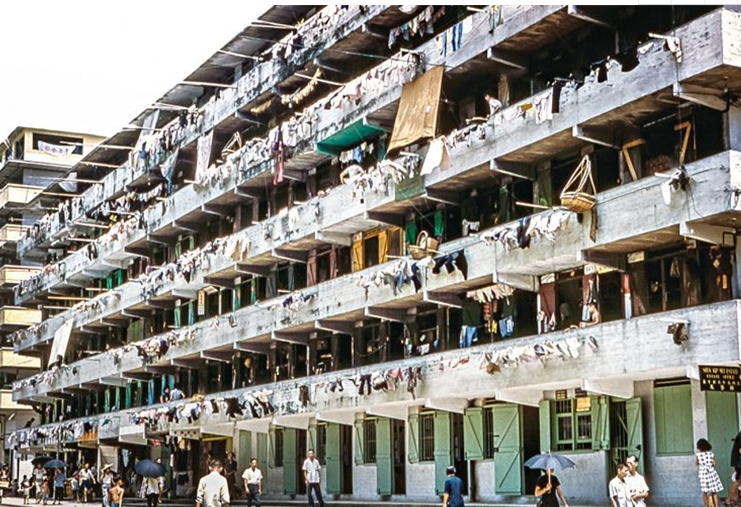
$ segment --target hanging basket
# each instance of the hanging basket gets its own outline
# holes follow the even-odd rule
[[[426,231],[421,231],[417,237],[416,245],[409,245],[408,248],[409,253],[414,260],[420,260],[429,255],[437,254],[438,241],[434,238],[430,237]]]
[[[588,155],[585,155],[566,184],[560,196],[561,204],[568,209],[577,213],[583,213],[592,209],[596,203],[596,189],[591,170],[591,161]],[[591,187],[591,193],[585,190],[588,182]]]

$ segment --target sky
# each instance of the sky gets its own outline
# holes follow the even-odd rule
[[[3,23],[0,31],[0,142],[17,126],[60,129],[110,136],[134,119],[137,115],[199,66],[271,5],[253,1],[213,0],[198,3],[193,0],[131,0],[116,3],[87,0],[30,0],[3,5]]]

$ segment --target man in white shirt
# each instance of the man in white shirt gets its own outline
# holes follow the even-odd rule
[[[625,481],[625,478],[628,472],[628,468],[625,464],[621,463],[617,465],[617,476],[610,481],[609,486],[609,496],[613,507],[632,507],[632,503],[628,487]]]
[[[199,480],[195,505],[197,507],[229,507],[230,499],[227,480],[221,473],[223,469],[222,461],[214,460],[210,464],[210,473]]]
[[[628,487],[633,503],[634,507],[646,507],[645,500],[649,495],[649,487],[648,487],[644,477],[637,471],[638,463],[638,459],[635,455],[631,455],[626,458],[626,464],[629,469],[629,473],[625,476],[625,481]]]
[[[319,507],[324,507],[325,505],[322,497],[320,483],[320,474],[321,466],[318,460],[315,459],[314,450],[309,448],[308,454],[308,458],[305,460],[302,468],[304,472],[305,481],[306,481],[309,506],[314,507],[314,500],[312,492],[315,492],[319,503]]]
[[[252,507],[253,500],[257,507],[261,507],[261,502],[260,498],[262,494],[262,487],[261,485],[263,477],[261,470],[257,466],[257,459],[252,458],[250,465],[244,472],[242,477],[243,479],[248,501],[248,507]]]

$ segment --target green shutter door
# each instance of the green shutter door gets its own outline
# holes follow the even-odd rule
[[[464,414],[464,436],[465,460],[478,460],[483,459],[484,444],[483,439],[483,412],[484,408],[480,407],[466,408]]]
[[[495,477],[495,494],[522,494],[522,448],[523,450],[520,407],[516,405],[504,404],[498,404],[492,407],[493,413],[494,447]]]
[[[241,286],[237,286],[236,288],[232,290],[232,311],[236,311],[240,309],[241,307]]]
[[[452,465],[451,424],[450,412],[435,412],[434,417],[434,452],[435,474],[435,494],[439,495],[443,493],[444,484],[447,477],[446,468]]]
[[[297,471],[297,430],[294,428],[283,428],[283,471],[284,493],[290,495],[294,495],[298,492]]]
[[[391,424],[391,419],[379,417],[376,421],[376,457],[377,479],[377,494],[382,495],[391,495],[393,491],[394,478],[393,473],[392,443]]]
[[[591,402],[592,447],[593,450],[604,450],[609,449],[610,445],[609,418],[609,399],[605,396],[592,397]],[[580,414],[577,411],[577,416]]]
[[[639,472],[643,472],[644,457],[642,454],[643,447],[642,404],[640,398],[633,398],[626,401],[627,435],[627,451],[628,455],[636,455],[639,459]]]
[[[191,326],[196,323],[195,322],[195,302],[193,301],[189,301],[187,307],[188,305],[188,325]]]
[[[738,415],[737,398],[735,393],[706,391],[706,415],[708,440],[712,443],[717,443],[713,449],[715,455],[716,467],[724,487],[724,491],[729,491],[731,483],[729,479],[733,471],[730,466],[730,457],[731,443],[739,429]]]
[[[110,389],[106,389],[105,393],[104,394],[104,409],[106,413],[111,412],[111,396]]]
[[[249,466],[252,457],[252,435],[250,431],[239,430],[238,438],[238,457],[237,461],[243,469]],[[238,471],[238,476],[242,472]]]
[[[270,459],[269,457],[268,442],[268,434],[262,433],[257,433],[257,451],[258,467],[264,466],[264,464],[269,463]],[[263,491],[267,492],[267,473],[264,473],[262,483]]]
[[[551,451],[552,432],[551,431],[551,402],[548,400],[541,400],[539,403],[539,415],[540,437],[540,447],[542,453],[549,452]]]
[[[267,458],[268,466],[270,468],[274,468],[276,463],[276,450],[275,446],[276,440],[275,435],[276,429],[270,426],[268,435],[270,444],[269,446]]]
[[[181,327],[181,305],[180,300],[177,300],[176,305],[174,311],[174,328],[177,328],[176,329]]]
[[[408,441],[408,459],[410,463],[419,463],[419,418],[418,414],[410,414],[407,423],[408,432],[409,436]]]
[[[355,435],[354,449],[355,463],[357,465],[361,465],[365,462],[364,447],[364,425],[365,421],[361,418],[359,418],[354,421]]]
[[[328,494],[340,494],[342,486],[342,471],[341,442],[341,428],[340,424],[330,423],[326,425],[326,443],[325,452],[326,474],[326,488]]]

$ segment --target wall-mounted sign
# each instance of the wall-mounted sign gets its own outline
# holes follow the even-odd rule
[[[700,387],[701,391],[741,392],[741,368],[737,367],[719,366],[707,366],[699,365]]]

